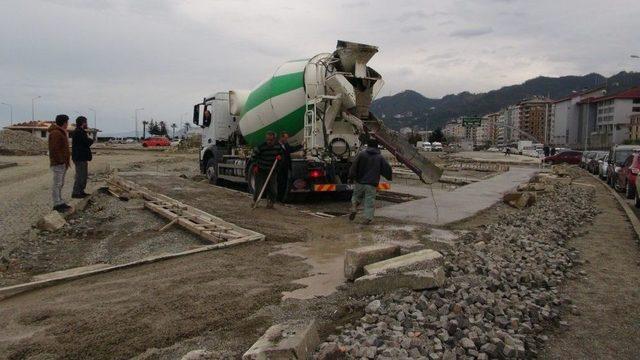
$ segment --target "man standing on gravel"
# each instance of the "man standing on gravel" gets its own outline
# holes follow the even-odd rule
[[[263,187],[266,183],[265,191],[263,195],[267,198],[267,208],[273,208],[277,195],[277,186],[276,182],[278,170],[276,165],[271,176],[267,181],[269,175],[276,160],[282,161],[282,148],[276,141],[276,136],[274,132],[270,131],[266,133],[266,141],[253,150],[254,152],[252,157],[253,169],[255,176],[255,186],[253,199],[254,203],[258,201],[258,197]]]
[[[88,175],[88,162],[92,160],[92,155],[90,147],[93,143],[93,139],[90,139],[86,131],[88,125],[87,118],[83,116],[79,116],[76,120],[76,127],[72,134],[72,159],[74,163],[76,171],[74,184],[72,194],[72,198],[83,198],[89,195],[85,191]]]
[[[375,208],[375,199],[381,175],[390,180],[392,179],[392,170],[388,162],[382,155],[378,147],[378,142],[374,139],[367,140],[367,148],[359,153],[349,170],[349,179],[355,180],[355,187],[353,192],[351,212],[349,216],[349,220],[354,220],[357,212],[358,205],[363,203],[364,207],[363,213],[365,218],[364,224],[370,224],[373,220]]]
[[[70,153],[68,135],[67,130],[69,118],[67,115],[61,114],[56,116],[55,123],[51,125],[47,132],[49,132],[48,143],[50,163],[50,167],[53,173],[53,184],[52,189],[53,209],[59,212],[64,212],[71,208],[66,204],[62,198],[62,190],[64,183],[65,174],[70,165]]]

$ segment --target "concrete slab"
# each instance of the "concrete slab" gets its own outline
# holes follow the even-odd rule
[[[345,279],[353,280],[364,274],[364,266],[374,263],[400,255],[400,249],[399,245],[383,244],[374,245],[345,250],[344,271]]]
[[[430,249],[423,250],[396,257],[368,265],[363,268],[366,275],[389,273],[394,273],[418,270],[429,270],[442,265],[443,261],[443,256],[438,252]]]
[[[282,359],[305,359],[310,358],[315,347],[319,345],[320,341],[315,321],[297,320],[271,326],[265,333],[242,357],[243,360]]]
[[[474,215],[502,200],[503,195],[512,191],[520,184],[527,181],[541,170],[536,168],[512,167],[509,171],[475,183],[462,187],[450,192],[434,192],[434,199],[430,195],[426,198],[389,206],[376,210],[376,216],[384,217],[433,225],[443,225],[461,220]]]
[[[402,273],[387,273],[367,275],[361,277],[356,280],[353,285],[352,292],[359,296],[367,296],[395,290],[402,288],[406,288],[414,290],[420,290],[437,288],[442,286],[446,279],[444,271],[441,266],[431,270],[419,270]]]

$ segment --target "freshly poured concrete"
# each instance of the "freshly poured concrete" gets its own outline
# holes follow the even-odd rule
[[[376,216],[385,217],[401,220],[433,225],[443,225],[461,220],[474,215],[480,211],[490,207],[501,199],[504,194],[516,189],[519,184],[527,181],[540,170],[536,168],[512,167],[509,171],[479,182],[464,186],[449,192],[434,192],[434,198],[430,197],[389,206],[376,210]]]
[[[336,291],[337,287],[347,282],[343,270],[346,250],[376,244],[391,244],[410,249],[421,246],[419,240],[420,235],[415,233],[420,231],[419,227],[410,225],[401,226],[387,225],[374,225],[356,229],[352,229],[353,223],[348,223],[349,228],[358,232],[335,237],[314,237],[302,242],[288,243],[280,245],[280,249],[272,254],[279,254],[291,256],[302,257],[307,264],[311,266],[309,276],[293,281],[306,287],[283,293],[283,299],[291,298],[296,299],[310,299],[316,297],[328,296]],[[402,233],[415,235],[407,236],[397,235]]]

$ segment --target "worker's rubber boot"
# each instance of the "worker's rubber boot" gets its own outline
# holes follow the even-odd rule
[[[354,211],[352,210],[349,215],[349,220],[352,221],[355,219],[356,215],[356,211]]]

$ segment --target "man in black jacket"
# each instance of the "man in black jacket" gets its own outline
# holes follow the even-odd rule
[[[359,153],[349,170],[349,179],[355,180],[355,186],[352,198],[352,207],[349,219],[354,220],[357,212],[357,208],[359,204],[363,203],[364,207],[363,213],[365,218],[364,224],[368,224],[372,222],[374,215],[376,194],[381,175],[390,180],[392,179],[392,170],[388,162],[382,155],[378,147],[378,142],[374,139],[367,140],[367,148]]]
[[[72,159],[76,168],[75,178],[72,195],[72,198],[83,198],[89,195],[85,191],[88,175],[88,162],[92,160],[92,155],[90,147],[93,143],[93,139],[90,139],[86,131],[87,127],[87,118],[83,116],[79,116],[76,120],[76,127],[72,134]]]
[[[282,161],[279,165],[279,168],[277,181],[278,191],[278,200],[282,202],[285,194],[287,190],[288,174],[292,169],[292,165],[291,154],[298,151],[302,149],[302,145],[291,146],[288,142],[289,134],[284,131],[280,133],[280,139],[279,144],[282,150]]]
[[[265,183],[273,165],[276,160],[282,161],[282,148],[276,141],[276,137],[274,132],[269,131],[266,135],[266,141],[254,149],[252,159],[253,167],[250,171],[254,171],[256,180],[253,197],[255,203]],[[278,170],[277,165],[268,182],[263,195],[267,198],[267,208],[272,208],[277,196],[277,186],[276,182]]]

